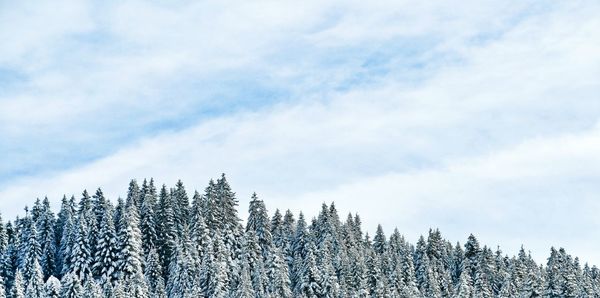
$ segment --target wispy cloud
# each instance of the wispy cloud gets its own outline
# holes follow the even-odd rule
[[[600,225],[587,210],[596,210],[594,196],[600,189],[591,182],[598,179],[598,114],[600,110],[600,37],[599,4],[592,1],[572,1],[555,3],[479,1],[443,4],[418,1],[366,3],[362,1],[288,3],[263,1],[226,5],[222,2],[182,2],[167,4],[130,1],[125,3],[63,2],[65,9],[50,15],[48,8],[23,4],[10,10],[0,9],[0,39],[13,41],[0,50],[0,194],[3,210],[14,214],[35,197],[47,195],[53,200],[100,186],[113,198],[123,194],[128,179],[152,176],[160,182],[173,183],[180,177],[191,188],[202,189],[209,178],[227,172],[244,205],[250,193],[257,190],[272,208],[317,209],[320,202],[335,200],[342,211],[360,211],[369,230],[378,222],[400,227],[410,238],[436,225],[456,241],[475,231],[490,245],[501,244],[514,251],[522,242],[542,257],[548,245],[564,245],[585,259],[600,263],[600,256],[585,243]]]

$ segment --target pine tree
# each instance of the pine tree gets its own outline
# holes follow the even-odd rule
[[[241,254],[242,246],[243,228],[241,224],[241,220],[238,215],[237,207],[239,203],[224,174],[222,174],[220,179],[218,179],[215,188],[215,192],[219,208],[220,222],[220,234],[222,238],[226,252],[226,258],[225,262],[228,273],[227,278],[231,281],[233,278],[233,273],[237,270],[236,265],[234,260],[239,260]]]
[[[322,287],[321,283],[322,279],[319,271],[317,267],[316,260],[315,252],[316,248],[312,242],[308,242],[308,247],[305,258],[304,258],[300,272],[298,273],[298,277],[296,295],[300,295],[311,298],[314,297],[318,297],[319,293],[322,291]]]
[[[126,282],[133,278],[143,277],[141,253],[141,233],[139,229],[139,218],[136,206],[131,204],[125,207],[125,212],[121,218],[118,238],[119,240],[118,266],[121,278]],[[130,202],[136,202],[132,198]]]
[[[292,293],[290,287],[290,283],[288,269],[287,264],[283,258],[283,256],[277,247],[272,254],[271,258],[268,264],[268,293],[273,297],[281,297],[283,298],[292,297]],[[323,297],[334,297],[336,296],[323,295]]]
[[[115,281],[118,277],[119,245],[119,240],[117,237],[111,210],[106,206],[103,211],[104,212],[101,217],[101,223],[98,235],[97,247],[95,251],[94,260],[93,271],[95,275],[102,280],[111,283]]]
[[[82,298],[103,298],[103,293],[101,288],[93,279],[89,279],[84,283],[83,288]]]
[[[404,268],[402,276],[403,283],[403,287],[400,291],[400,297],[420,297],[422,296],[417,286],[415,275],[415,271],[413,263],[413,259],[409,251],[405,250],[404,254],[401,258],[402,262],[402,268]]]
[[[92,257],[90,250],[88,227],[84,215],[80,215],[77,221],[78,225],[75,232],[75,241],[71,250],[71,255],[70,260],[71,264],[71,268],[70,272],[74,273],[78,281],[84,281],[92,275],[91,267],[92,265]]]
[[[112,296],[107,296],[105,297],[124,298],[129,297],[128,292],[127,294],[126,289],[123,281],[120,280],[116,282],[114,288],[113,286]]]
[[[169,270],[169,277],[167,285],[167,291],[170,298],[181,297],[193,297],[202,291],[198,286],[198,276],[202,274],[199,273],[196,253],[187,232],[185,232],[176,247],[174,260],[171,262]],[[209,242],[208,244],[212,249],[212,243]],[[186,229],[184,226],[184,232]],[[208,297],[205,294],[204,297]]]
[[[544,297],[555,298],[564,296],[562,290],[562,283],[561,268],[562,258],[559,253],[553,246],[551,252],[546,268],[546,285],[544,293]]]
[[[238,243],[233,242],[240,240],[235,237],[241,237],[241,232],[240,219],[238,215],[237,207],[239,203],[224,174],[222,174],[221,177],[214,186],[216,197],[216,201],[221,211],[217,213],[223,218],[220,221],[222,228],[222,235],[231,235],[231,237],[224,239],[226,247],[231,248]]]
[[[60,277],[71,271],[71,252],[75,239],[74,240],[75,233],[74,208],[75,208],[73,196],[71,200],[67,200],[66,196],[63,196],[61,207],[56,225],[56,236],[59,243],[58,249],[56,271],[56,276]]]
[[[243,254],[240,262],[241,262],[239,269],[237,281],[237,285],[235,289],[232,294],[233,298],[252,298],[256,296],[252,284],[250,277],[250,265],[248,262],[247,254]]]
[[[132,179],[129,184],[126,201],[125,202],[127,206],[132,206],[137,209],[141,206],[141,192],[138,184],[136,180],[137,179]],[[139,210],[136,210],[137,211],[139,212]]]
[[[284,236],[281,247],[283,255],[288,263],[288,267],[291,269],[292,268],[293,254],[293,244],[295,235],[296,227],[296,222],[292,213],[290,210],[287,210],[284,216],[283,221],[283,226],[282,228]]]
[[[58,298],[60,297],[61,285],[60,281],[55,277],[54,276],[50,276],[46,282],[44,288],[45,298]]]
[[[70,273],[63,277],[63,279],[60,294],[60,298],[78,298],[82,297],[83,289],[80,281],[77,275],[73,274],[74,273]]]
[[[33,267],[31,274],[26,282],[25,294],[27,298],[43,298],[44,289],[43,274],[41,270],[41,267],[37,261],[38,260],[33,260],[32,268]]]
[[[196,192],[193,199],[192,216],[191,226],[190,228],[191,240],[195,246],[198,253],[198,257],[201,259],[207,251],[206,246],[210,237],[210,230],[206,224],[203,213],[202,206],[202,198],[199,193]]]
[[[267,295],[267,279],[265,267],[265,263],[263,261],[260,248],[258,244],[258,240],[253,230],[250,230],[245,233],[242,244],[244,248],[240,259],[247,263],[248,269],[254,294],[259,297]]]
[[[209,264],[209,268],[210,276],[212,277],[209,281],[209,297],[222,298],[226,297],[229,293],[228,288],[229,281],[227,273],[227,262],[226,264],[227,253],[225,250],[225,245],[220,234],[216,234],[214,238],[213,247],[214,258],[212,258],[212,262]]]
[[[156,215],[157,215],[157,228],[158,236],[157,243],[158,245],[157,250],[162,263],[162,267],[165,269],[170,268],[169,264],[173,258],[175,250],[177,238],[177,234],[174,219],[172,198],[168,192],[165,185],[163,185],[160,192]]]
[[[472,282],[469,274],[465,272],[465,273],[460,275],[459,280],[459,282],[456,287],[454,293],[452,297],[455,298],[471,298],[473,293]]]
[[[38,235],[36,227],[33,223],[30,223],[28,234],[28,238],[26,242],[27,243],[25,252],[23,269],[23,276],[25,281],[28,281],[41,272],[39,261],[41,254],[41,248],[37,239]]]
[[[283,219],[283,218],[279,209],[276,209],[271,221],[270,225],[271,229],[270,233],[271,233],[273,241],[273,245],[281,249],[282,247],[286,241],[286,236],[284,232]]]
[[[23,283],[23,277],[20,270],[18,269],[16,270],[14,282],[12,288],[12,293],[11,297],[14,298],[25,298],[25,291]]]
[[[163,278],[163,271],[161,263],[157,251],[152,248],[146,256],[144,273],[149,290],[150,294],[158,297],[161,293],[158,292],[165,291],[165,282]]]
[[[330,252],[331,243],[330,238],[333,236],[327,236],[321,243],[317,251],[318,258],[317,263],[320,270],[321,282],[322,288],[320,294],[321,297],[337,297],[341,294],[340,290],[340,286],[336,271],[334,267],[334,261]]]
[[[385,235],[383,231],[382,225],[378,225],[377,228],[375,236],[373,239],[373,248],[375,252],[379,255],[383,254],[385,252],[386,248],[386,240]]]
[[[384,297],[386,287],[382,273],[380,269],[380,261],[374,251],[368,248],[367,253],[367,277],[367,286],[370,297]]]
[[[47,279],[48,277],[56,272],[56,245],[55,220],[54,215],[51,210],[48,198],[46,197],[43,201],[40,215],[36,223],[38,232],[38,241],[41,246],[41,257],[40,261],[44,279]]]
[[[157,202],[157,198],[156,191],[153,180],[151,179],[149,184],[145,187],[143,192],[144,196],[143,196],[140,208],[140,228],[142,236],[142,247],[143,255],[145,256],[149,253],[151,249],[158,249],[158,235],[155,211]],[[146,185],[145,180],[143,185]]]
[[[258,199],[257,193],[253,193],[250,203],[249,211],[249,215],[246,228],[246,231],[253,231],[257,238],[263,260],[266,261],[269,257],[270,251],[272,244],[272,237],[270,229],[270,222],[267,211],[265,205],[263,201]]]
[[[8,236],[6,230],[6,229],[4,226],[4,221],[3,221],[1,213],[0,214],[0,256],[2,256],[5,252],[8,247]]]
[[[184,226],[188,226],[189,212],[189,200],[183,184],[181,180],[178,180],[175,187],[172,191],[173,201],[174,199],[174,217],[175,225],[180,237]]]
[[[125,285],[125,290],[129,297],[136,298],[149,298],[149,291],[146,282],[142,273],[137,271],[135,274],[124,281],[126,286]]]
[[[0,298],[6,298],[6,290],[4,280],[1,274],[0,277]],[[0,220],[1,222],[1,218]]]
[[[6,223],[6,233],[8,241],[8,245],[4,252],[1,256],[0,270],[0,274],[4,279],[5,287],[7,292],[12,284],[14,283],[16,271],[18,268],[18,255],[19,251],[18,247],[20,246],[19,241],[19,237],[15,236],[16,232],[11,222]]]

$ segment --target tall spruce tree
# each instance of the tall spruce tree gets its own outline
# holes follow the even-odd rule
[[[253,193],[250,203],[248,220],[247,222],[246,231],[253,231],[257,238],[260,251],[263,261],[266,261],[269,257],[272,244],[272,239],[270,221],[264,202],[257,197],[256,193]]]
[[[118,266],[120,278],[127,282],[131,279],[138,278],[143,276],[141,250],[142,250],[141,239],[141,233],[139,229],[139,216],[137,211],[137,207],[132,203],[136,200],[130,200],[130,204],[126,205],[124,213],[119,223],[119,233],[118,237],[119,241]]]
[[[40,245],[41,253],[40,263],[42,268],[43,278],[46,279],[51,275],[55,274],[56,270],[57,257],[55,225],[55,218],[54,214],[51,210],[50,203],[47,197],[43,201],[39,216],[36,222],[38,233],[38,241]]]
[[[160,192],[159,201],[156,208],[157,222],[157,232],[158,236],[157,243],[157,250],[162,263],[162,266],[165,270],[165,278],[168,274],[166,268],[170,268],[170,261],[173,259],[177,241],[177,230],[175,224],[173,209],[174,207],[171,196],[167,190],[166,185],[163,185]]]
[[[98,234],[98,239],[94,257],[93,269],[94,275],[104,282],[113,283],[118,278],[119,260],[119,240],[116,233],[111,209],[106,205],[103,209],[103,213],[101,217],[101,221],[100,230]]]

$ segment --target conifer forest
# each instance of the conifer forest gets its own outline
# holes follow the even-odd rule
[[[180,180],[174,187],[156,185],[152,178],[139,185],[134,179],[130,182],[126,198],[109,200],[99,188],[91,194],[84,190],[80,197],[63,197],[61,206],[52,207],[48,199],[38,200],[19,217],[9,221],[0,220],[0,298],[22,298],[126,297],[130,298],[241,297],[482,297],[600,297],[600,273],[597,267],[584,264],[561,248],[549,248],[549,254],[541,265],[523,248],[516,256],[508,256],[498,248],[486,247],[470,234],[464,243],[452,243],[444,239],[438,229],[431,229],[415,243],[409,243],[397,228],[387,236],[380,225],[372,236],[365,232],[358,214],[339,215],[334,203],[322,205],[317,217],[308,219],[301,213],[279,210],[270,213],[263,201],[255,194],[251,197],[247,219],[242,221],[236,196],[223,174],[216,182],[211,180],[202,192],[188,193]]]

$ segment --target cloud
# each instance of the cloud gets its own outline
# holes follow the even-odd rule
[[[152,177],[171,186],[180,177],[190,190],[202,190],[210,178],[226,172],[244,207],[251,193],[256,190],[270,207],[301,209],[313,215],[321,203],[335,200],[340,210],[362,213],[366,229],[372,230],[378,222],[385,224],[387,233],[395,225],[412,238],[436,225],[453,240],[461,240],[474,231],[489,245],[501,244],[513,251],[522,243],[533,249],[541,262],[549,245],[566,245],[569,250],[599,264],[600,258],[585,242],[599,225],[587,210],[594,210],[597,177],[598,121],[600,85],[600,31],[597,19],[598,4],[591,1],[569,1],[546,6],[525,2],[502,4],[495,1],[430,5],[419,1],[368,3],[362,2],[306,2],[301,8],[284,2],[253,2],[231,7],[219,2],[178,2],[174,5],[131,1],[114,5],[98,3],[67,5],[77,17],[52,20],[40,15],[35,21],[57,23],[53,26],[37,26],[41,31],[4,50],[0,68],[21,74],[19,82],[7,81],[7,91],[0,94],[0,148],[1,207],[11,217],[36,197],[47,195],[55,203],[65,194],[70,195],[101,187],[111,199],[124,194],[129,178]],[[19,41],[19,36],[0,28],[0,35]],[[15,13],[9,19],[28,24]]]
[[[395,225],[414,241],[430,227],[438,227],[452,240],[464,242],[468,233],[474,233],[485,243],[494,247],[498,245],[510,253],[516,253],[521,245],[532,250],[536,259],[543,263],[550,246],[562,246],[585,261],[598,263],[600,256],[589,242],[590,238],[598,237],[597,228],[600,223],[595,213],[599,206],[596,181],[600,175],[600,160],[596,153],[600,148],[600,131],[594,129],[584,133],[529,140],[509,149],[482,156],[451,161],[439,167],[414,172],[385,174],[337,186],[332,189],[307,193],[292,198],[276,197],[279,207],[292,206],[296,211],[325,202],[336,201],[342,211],[359,212],[371,231],[376,223],[381,223],[389,234]]]

